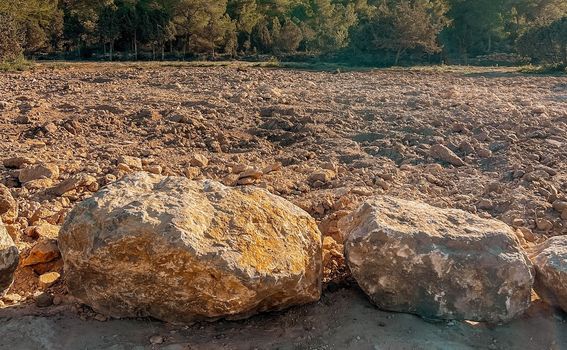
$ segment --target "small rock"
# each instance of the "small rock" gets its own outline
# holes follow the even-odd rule
[[[149,340],[152,345],[161,344],[165,341],[164,340],[163,336],[157,335],[155,335],[151,337],[150,338]]]
[[[188,179],[192,180],[196,179],[201,175],[201,171],[200,168],[196,167],[189,167],[185,169],[184,174]]]
[[[53,180],[59,178],[59,169],[57,165],[53,164],[42,164],[36,165],[31,167],[22,169],[19,174],[18,179],[21,183],[25,183],[33,180],[44,179],[51,179]]]
[[[455,153],[445,146],[440,144],[436,144],[430,147],[430,155],[435,158],[451,164],[455,166],[463,166],[467,164],[459,157]]]
[[[29,266],[37,264],[50,262],[60,257],[60,253],[59,249],[57,245],[57,241],[52,239],[44,239],[35,244],[30,251],[27,256],[22,262],[22,266]]]
[[[32,165],[37,163],[37,162],[34,158],[26,157],[11,157],[13,158],[4,159],[3,164],[6,168],[11,168],[18,169],[22,167],[24,165]]]
[[[94,318],[96,320],[100,322],[106,322],[108,319],[108,317],[102,314],[97,313]]]
[[[313,173],[309,178],[309,182],[313,183],[318,181],[324,183],[326,183],[330,181],[336,177],[336,173],[332,170],[324,169],[324,170]]]
[[[252,169],[247,170],[240,174],[239,178],[241,179],[248,178],[259,179],[263,176],[263,172],[259,170],[255,169],[252,168]]]
[[[190,161],[190,165],[193,166],[202,168],[207,166],[209,162],[209,160],[203,155],[199,154],[195,154],[191,157]]]
[[[549,179],[551,176],[549,173],[543,170],[536,170],[525,174],[523,177],[524,180],[530,182],[545,180]]]
[[[130,156],[121,156],[116,163],[125,165],[130,169],[136,171],[142,170],[142,163],[141,159],[136,157]]]
[[[57,282],[60,278],[60,274],[56,272],[51,272],[43,274],[39,277],[39,286],[44,289],[48,288]]]
[[[545,231],[550,231],[552,228],[553,230],[553,223],[547,219],[543,218],[537,218],[536,221],[536,225],[538,229],[538,230]]]
[[[52,305],[53,305],[53,297],[50,293],[43,292],[35,296],[35,300],[36,306],[41,308],[48,307]]]
[[[567,209],[567,201],[566,201],[557,200],[553,202],[553,207],[557,212],[562,213]],[[1,214],[1,210],[0,212]]]
[[[163,168],[159,165],[149,165],[145,167],[144,170],[150,173],[158,175],[161,175],[163,171]]]
[[[9,189],[5,185],[0,184],[0,218],[6,223],[13,223],[17,219],[18,215],[18,203],[13,197]]]
[[[97,182],[96,178],[90,175],[86,174],[77,174],[63,181],[54,187],[49,190],[49,192],[58,196],[61,196],[68,192],[75,190],[81,187],[88,187]]]

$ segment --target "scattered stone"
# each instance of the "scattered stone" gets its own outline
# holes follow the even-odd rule
[[[118,162],[119,168],[121,164],[124,169],[124,165],[126,165],[128,169],[135,171],[139,171],[143,168],[141,159],[136,157],[130,156],[121,156],[118,160]]]
[[[60,257],[60,252],[56,240],[52,239],[43,239],[34,245],[22,262],[22,266],[29,266],[37,264],[46,263],[53,261]]]
[[[10,286],[13,281],[15,271],[19,262],[19,252],[12,239],[8,234],[1,220],[0,221],[0,298]]]
[[[398,312],[406,312],[432,318],[484,321],[493,323],[506,322],[523,313],[530,305],[533,280],[530,261],[522,250],[512,229],[500,221],[483,219],[460,210],[436,208],[428,205],[384,196],[369,200],[356,211],[342,220],[340,227],[344,229],[346,259],[354,278],[375,304],[382,309]]]
[[[4,223],[13,223],[17,219],[18,215],[18,204],[7,187],[1,184],[0,185],[0,217]]]
[[[197,179],[201,174],[201,172],[200,168],[196,167],[190,167],[186,168],[184,173],[187,178],[191,180]]]
[[[549,239],[536,249],[533,260],[536,270],[536,276],[534,288],[540,297],[551,305],[558,306],[567,312],[567,236],[557,236]]]
[[[92,307],[98,312],[115,317],[150,316],[170,322],[189,322],[197,319],[238,318],[246,317],[258,312],[281,309],[318,300],[321,292],[321,236],[314,220],[307,213],[285,200],[260,189],[249,187],[230,188],[213,181],[191,181],[182,177],[162,177],[145,173],[136,173],[108,186],[93,197],[77,205],[71,212],[61,230],[59,241],[65,264],[66,280],[70,293],[83,303]]]
[[[53,164],[41,164],[21,169],[18,178],[21,183],[25,183],[33,180],[44,179],[49,179],[54,180],[59,177],[59,169],[57,165]]]
[[[66,193],[71,191],[76,190],[82,187],[87,188],[97,182],[96,178],[90,175],[86,174],[77,174],[63,181],[54,187],[49,190],[49,192],[55,195],[60,196],[64,195]]]
[[[445,146],[440,144],[436,144],[430,147],[430,155],[435,158],[442,161],[446,162],[455,166],[463,166],[467,164],[459,157],[455,153]]]
[[[144,170],[150,173],[158,175],[161,175],[163,171],[163,168],[159,165],[149,165],[145,167],[144,166]]]
[[[203,155],[199,154],[195,154],[191,157],[190,161],[190,165],[195,167],[199,167],[202,168],[207,166],[209,162],[209,160]]]
[[[553,223],[547,219],[543,218],[536,218],[536,225],[538,230],[545,231],[550,231],[552,228],[553,230]]]
[[[162,336],[158,335],[153,335],[149,340],[151,344],[155,345],[160,344],[162,344],[164,342],[164,338]]]
[[[27,165],[32,165],[37,163],[37,162],[34,158],[26,157],[13,157],[3,160],[3,165],[7,168],[20,169],[22,166]]]
[[[256,179],[256,180],[261,178],[263,176],[263,172],[259,170],[251,168],[241,173],[239,177],[240,179],[249,178]]]
[[[49,307],[53,305],[53,295],[50,294],[46,292],[42,292],[34,297],[35,301],[37,307],[42,308]]]
[[[543,170],[536,170],[525,174],[523,177],[524,180],[530,182],[545,180],[548,180],[551,176],[549,173]]]
[[[46,289],[50,287],[57,282],[60,278],[60,274],[56,272],[50,272],[48,273],[42,274],[39,278],[39,284],[40,288]]]
[[[567,211],[567,201],[557,200],[553,202],[553,208],[559,213],[563,213],[566,209]],[[1,214],[1,209],[0,212]]]
[[[324,183],[326,183],[330,181],[336,177],[336,173],[332,170],[324,169],[324,170],[313,173],[309,178],[309,182],[313,183],[318,181]]]

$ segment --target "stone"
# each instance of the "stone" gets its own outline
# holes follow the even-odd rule
[[[164,340],[163,336],[159,335],[154,335],[149,338],[150,344],[156,345],[157,344],[161,344],[165,341]]]
[[[33,180],[44,179],[51,179],[53,180],[59,178],[59,169],[57,165],[53,164],[41,164],[33,166],[27,168],[21,169],[19,174],[18,179],[21,183],[25,183]]]
[[[557,200],[555,201],[554,201],[552,205],[555,210],[559,213],[563,213],[566,209],[567,211],[567,201]],[[1,210],[0,208],[0,212],[1,214]]]
[[[60,227],[46,222],[42,222],[36,226],[29,228],[34,230],[33,234],[29,236],[40,237],[45,237],[55,239],[57,238],[60,230]]]
[[[440,144],[436,144],[430,147],[430,155],[436,159],[440,160],[458,167],[466,165],[466,163],[459,157],[455,153],[445,146]]]
[[[34,299],[37,307],[42,308],[48,307],[53,305],[53,301],[54,297],[50,294],[45,292],[41,292],[40,294],[36,295]]]
[[[134,171],[137,171],[142,170],[142,163],[141,159],[136,157],[130,156],[121,156],[118,160],[117,162],[120,166],[120,164],[125,165],[130,169]]]
[[[204,155],[199,154],[195,154],[191,157],[190,161],[190,165],[196,167],[201,167],[199,168],[205,167],[208,165],[209,161]]]
[[[3,165],[7,168],[18,169],[22,167],[23,165],[30,164],[28,165],[36,164],[37,162],[34,158],[26,157],[14,157],[6,159],[3,161]]]
[[[309,182],[315,182],[319,181],[323,183],[326,183],[330,181],[337,176],[335,172],[331,170],[323,169],[323,170],[312,173],[309,178]]]
[[[320,233],[314,220],[304,211],[289,202],[266,191],[252,187],[230,188],[211,180],[193,181],[183,177],[165,177],[143,173],[134,173],[103,189],[92,197],[75,206],[68,216],[59,234],[59,244],[63,257],[67,284],[70,294],[97,312],[117,318],[147,316],[174,323],[190,322],[201,319],[237,319],[247,317],[258,312],[281,309],[318,300],[321,292],[322,250]]]
[[[536,270],[536,275],[534,288],[537,293],[543,300],[552,305],[560,307],[567,313],[567,236],[557,236],[549,239],[541,245],[537,247],[533,258],[533,262]]]
[[[12,285],[14,274],[19,262],[19,252],[12,239],[8,234],[1,220],[0,221],[0,297],[3,296],[7,289]]]
[[[14,223],[18,216],[18,203],[13,197],[9,189],[5,185],[0,184],[0,218],[6,223]]]
[[[57,282],[60,278],[60,274],[56,272],[49,272],[42,274],[39,278],[39,286],[44,289],[48,288]]]
[[[543,218],[536,218],[536,225],[538,230],[545,231],[549,231],[553,229],[553,223],[547,219]]]
[[[78,174],[64,180],[54,187],[49,190],[49,192],[57,196],[61,196],[71,191],[76,190],[82,187],[86,187],[87,188],[93,184],[93,183],[97,183],[97,179],[90,175],[82,173],[83,174]]]
[[[562,219],[567,221],[567,209],[566,209],[562,212],[561,217]]]
[[[345,255],[349,268],[359,285],[379,308],[391,311],[411,313],[430,318],[466,320],[495,323],[506,322],[523,313],[530,306],[533,278],[532,265],[522,249],[512,229],[500,221],[483,219],[461,210],[436,208],[425,204],[384,196],[368,200],[357,210],[342,220],[339,225],[345,238]]]
[[[256,170],[258,169],[251,168],[241,173],[239,176],[240,179],[248,178],[259,179],[263,176],[263,172],[260,170]]]
[[[52,239],[43,239],[35,244],[31,249],[26,257],[22,262],[22,266],[29,266],[38,264],[47,263],[55,260],[60,257],[60,252],[56,240]]]

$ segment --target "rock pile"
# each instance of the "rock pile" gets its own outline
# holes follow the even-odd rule
[[[99,312],[116,317],[149,316],[172,322],[186,322],[198,319],[237,318],[246,317],[257,312],[282,309],[290,306],[318,300],[321,292],[322,256],[322,239],[315,221],[307,213],[283,199],[258,188],[248,187],[230,188],[213,181],[192,181],[183,177],[164,177],[142,173],[136,173],[108,186],[73,209],[62,228],[59,238],[59,245],[64,259],[66,278],[70,294]]]
[[[425,317],[485,321],[495,323],[508,321],[524,312],[530,304],[533,279],[532,266],[511,229],[505,224],[495,220],[486,220],[460,210],[440,209],[424,204],[383,196],[367,201],[357,210],[342,220],[340,224],[346,237],[345,248],[346,259],[354,277],[373,302],[382,309],[417,314]]]

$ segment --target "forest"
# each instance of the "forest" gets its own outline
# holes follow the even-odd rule
[[[0,8],[0,62],[24,57],[38,59],[157,60],[212,59],[272,57],[301,60],[310,58],[381,65],[428,63],[471,64],[482,62],[527,63],[565,65],[567,61],[567,1],[563,0],[214,0],[1,0]]]

